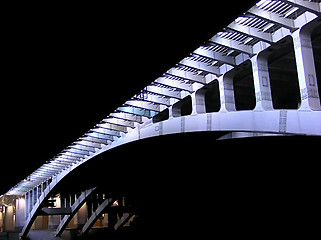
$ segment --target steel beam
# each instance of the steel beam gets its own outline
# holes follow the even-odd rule
[[[173,80],[167,77],[162,77],[158,78],[153,82],[158,83],[167,86],[177,89],[187,91],[191,93],[193,92],[193,88],[192,84],[187,84],[187,83],[175,80]]]
[[[130,106],[124,106],[117,108],[117,111],[123,112],[145,117],[150,118],[157,114],[159,112],[156,112],[149,110],[136,107]]]
[[[86,151],[95,153],[96,152],[95,148],[87,145],[83,145],[78,143],[75,143],[69,147],[80,150],[84,150]]]
[[[85,158],[86,155],[87,157],[87,154],[77,153],[78,152],[71,150],[73,149],[66,149],[61,152],[65,153],[66,155],[75,156],[79,156],[83,158]]]
[[[197,69],[198,70],[204,71],[208,73],[215,74],[213,75],[219,76],[221,75],[218,67],[209,65],[205,63],[191,59],[188,57],[186,58],[184,58],[181,62],[180,60],[179,64],[193,68]],[[204,84],[205,84],[205,81],[201,83]]]
[[[279,26],[281,26],[290,29],[292,32],[295,28],[296,29],[294,22],[292,19],[285,18],[275,13],[264,10],[261,9],[255,6],[253,7],[247,11],[247,13],[254,16],[268,21]]]
[[[81,232],[81,234],[86,234],[91,228],[97,220],[101,215],[104,210],[112,205],[115,200],[114,198],[106,198],[102,203],[95,211],[87,221],[84,226]]]
[[[102,128],[106,129],[119,131],[122,132],[127,133],[127,127],[122,126],[108,123],[99,123],[101,124],[97,124],[96,127]]]
[[[101,144],[108,145],[108,143],[107,139],[97,138],[90,136],[84,136],[86,137],[82,137],[81,139],[92,142]]]
[[[253,50],[251,46],[245,45],[238,41],[224,38],[220,37],[217,35],[216,35],[210,39],[210,43],[211,41],[212,43],[227,47],[234,50],[247,54],[251,56],[253,55]]]
[[[258,40],[266,42],[270,44],[273,43],[272,34],[260,31],[260,30],[253,27],[250,27],[234,22],[227,26],[228,29],[241,33],[254,38]]]
[[[55,160],[53,161],[52,162],[52,163],[60,165],[69,166],[73,164],[70,162],[64,162],[57,160],[58,161]]]
[[[178,69],[175,67],[167,71],[165,74],[177,76],[190,81],[197,82],[202,84],[206,84],[206,80],[204,76],[195,74],[191,72],[186,71],[179,69]]]
[[[316,2],[309,1],[305,0],[279,0],[291,5],[295,7],[297,7],[306,11],[308,11],[318,15],[319,17],[321,14],[320,3]]]
[[[103,134],[105,133],[93,132],[89,132],[85,134],[85,136],[92,137],[93,138],[107,140],[114,141],[115,139],[113,135]]]
[[[35,177],[39,177],[43,179],[48,179],[46,178],[53,176],[50,174],[45,174],[41,172],[36,172],[32,173],[29,177],[31,178]]]
[[[57,154],[57,158],[63,158],[67,160],[71,160],[80,161],[85,157],[83,155],[82,157],[68,154],[64,153],[66,152],[61,152],[58,156]]]
[[[41,182],[48,178],[49,177],[40,176],[32,175],[34,176],[30,176],[30,181],[35,182]]]
[[[59,155],[56,159],[55,157],[55,160],[65,162],[71,162],[75,163],[82,160],[81,158],[76,157],[72,157],[63,155]]]
[[[133,115],[133,114],[117,112],[118,113],[111,113],[110,116],[116,118],[125,120],[130,121],[136,122],[138,123],[142,123],[142,116]]]
[[[90,142],[83,140],[79,140],[81,141],[74,142],[74,144],[85,147],[87,147],[93,150],[94,152],[95,150],[95,148],[99,148],[99,149],[101,148],[100,144]]]
[[[118,221],[113,228],[114,228],[115,232],[117,230],[126,224],[128,221],[133,215],[133,213],[124,213],[123,215]]]
[[[81,193],[81,194],[77,199],[73,205],[71,207],[71,211],[70,215],[67,215],[61,220],[59,225],[56,231],[56,236],[59,237],[65,229],[74,216],[79,210],[86,200],[94,193],[96,188],[92,188]]]
[[[72,212],[70,207],[66,208],[43,208],[39,211],[38,215],[70,215]]]
[[[163,96],[172,98],[180,100],[181,99],[181,95],[180,91],[176,91],[168,89],[169,88],[155,86],[153,85],[149,85],[143,90],[149,92]]]
[[[77,157],[81,159],[84,159],[86,157],[84,155],[80,154],[73,153],[66,151],[62,151],[62,155],[63,154],[68,157],[68,156],[71,157]]]
[[[123,127],[127,127],[134,128],[134,122],[121,119],[115,118],[107,118],[102,120],[103,122],[112,124]]]
[[[105,135],[110,136],[120,137],[121,135],[119,131],[112,130],[101,128],[95,128],[91,130],[90,131],[90,132],[97,133]]]
[[[208,57],[220,62],[222,62],[229,65],[234,66],[236,65],[235,58],[230,56],[228,56],[222,53],[213,51],[207,50],[203,47],[200,47],[193,52],[193,53],[198,55]]]
[[[78,154],[90,156],[90,155],[89,151],[85,150],[83,150],[76,148],[70,146],[70,147],[67,148],[69,152],[75,153]]]
[[[158,104],[156,104],[140,100],[128,100],[130,101],[126,101],[125,104],[126,105],[143,109],[150,110],[156,112],[160,112],[161,110],[160,105]]]
[[[37,173],[40,172],[38,173],[49,174],[47,175],[52,176],[58,172],[54,170],[50,170],[44,169],[39,168],[37,171]]]
[[[44,168],[56,169],[60,170],[61,168],[61,167],[54,165],[56,164],[50,163],[42,166]]]
[[[135,99],[145,101],[157,104],[162,105],[169,107],[171,105],[170,100],[171,99],[167,97],[163,97],[158,95],[154,95],[147,92],[143,92],[139,95],[135,97],[137,98]]]

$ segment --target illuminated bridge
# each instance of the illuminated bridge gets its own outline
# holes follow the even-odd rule
[[[110,193],[106,190],[95,186],[74,194],[59,191],[59,183],[87,162],[93,160],[103,153],[132,142],[153,137],[172,134],[198,132],[218,132],[217,138],[222,139],[265,136],[321,136],[321,103],[320,99],[321,85],[321,4],[319,0],[261,0],[206,42],[156,79],[79,138],[64,150],[14,186],[1,197],[2,228],[21,230],[21,238],[26,238],[31,229],[54,228],[59,237],[67,227],[72,225],[78,227],[78,234],[87,234],[94,225],[104,226],[114,231],[134,225],[137,213],[136,207],[124,196]]]

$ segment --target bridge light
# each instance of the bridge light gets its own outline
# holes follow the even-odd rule
[[[268,23],[270,24],[266,25],[266,27],[263,27],[265,28],[261,31],[265,32],[274,26],[274,24],[273,23]]]
[[[241,17],[236,18],[235,21],[236,22],[240,24],[241,24],[247,20],[249,19],[246,17],[241,16]]]
[[[261,8],[269,4],[270,2],[271,4],[271,0],[261,0],[260,2],[256,3],[257,8],[258,7],[262,7]]]
[[[284,15],[285,18],[289,16],[295,12],[300,8],[297,7],[295,7],[293,8]]]
[[[247,38],[244,42],[244,44],[247,44],[253,40],[253,39],[254,38],[251,37]]]

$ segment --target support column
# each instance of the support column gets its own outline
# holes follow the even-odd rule
[[[25,198],[18,198],[17,200],[16,198],[15,215],[16,219],[15,224],[15,230],[20,232],[25,224],[26,220],[25,213],[26,203]]]
[[[190,115],[203,114],[201,113],[206,113],[205,96],[203,93],[205,91],[197,90],[199,91],[195,92],[191,95],[192,105],[192,114]]]
[[[4,230],[7,231],[14,231],[15,225],[14,208],[14,206],[12,205],[8,205],[10,206],[6,206],[4,217]]]
[[[235,102],[234,90],[233,81],[233,76],[234,74],[230,71],[231,72],[227,72],[224,76],[219,78],[220,97],[221,101],[221,111],[225,112],[230,111],[236,111]]]
[[[294,43],[295,56],[297,68],[299,83],[301,98],[301,105],[299,110],[321,110],[320,100],[320,96],[318,90],[317,76],[316,75],[315,64],[310,31],[306,31],[303,29],[299,29],[292,34],[293,39]]]
[[[25,217],[27,220],[29,213],[29,207],[30,201],[29,203],[30,199],[29,194],[27,191],[25,194]]]
[[[34,188],[32,190],[32,209],[34,207],[37,201],[37,190],[38,189]]]
[[[253,73],[254,84],[256,99],[256,106],[254,110],[263,111],[273,110],[273,106],[270,81],[268,66],[268,59],[269,53],[267,52],[263,52],[251,58]]]
[[[33,190],[30,190],[29,193],[29,207],[28,212],[29,210],[28,216],[31,212],[33,207]]]

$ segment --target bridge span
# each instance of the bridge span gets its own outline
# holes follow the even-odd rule
[[[6,222],[0,222],[2,230],[4,225],[7,230],[17,229],[21,231],[21,238],[27,238],[30,229],[55,228],[57,237],[61,235],[71,221],[79,228],[79,234],[87,234],[93,225],[107,226],[114,232],[135,222],[136,208],[122,196],[112,195],[95,187],[72,195],[58,191],[59,183],[84,163],[109,150],[134,141],[165,135],[194,132],[221,132],[220,139],[244,137],[297,135],[310,136],[321,136],[321,102],[320,98],[321,86],[321,1],[289,0],[261,0],[246,12],[236,18],[233,22],[140,91],[56,156],[40,167],[1,196],[1,213]]]

